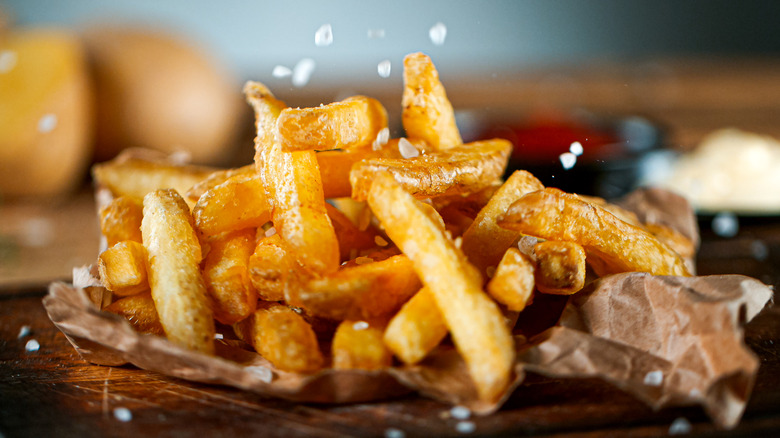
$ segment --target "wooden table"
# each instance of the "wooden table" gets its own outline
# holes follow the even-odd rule
[[[45,285],[22,287],[4,286],[0,300],[0,434],[5,437],[30,436],[230,436],[254,434],[262,436],[382,436],[397,428],[408,436],[463,436],[456,429],[458,421],[450,417],[448,406],[413,395],[384,402],[339,406],[321,406],[270,399],[233,389],[196,384],[129,367],[101,367],[84,362],[47,317],[40,301],[47,291]],[[516,436],[531,435],[589,437],[666,435],[674,419],[685,418],[692,424],[691,435],[724,436],[780,436],[780,307],[768,307],[746,327],[746,343],[762,359],[756,385],[742,422],[732,431],[717,430],[699,408],[676,408],[654,412],[627,394],[595,380],[567,381],[530,376],[495,415],[470,419],[476,427],[474,435]],[[699,274],[734,273],[750,275],[777,287],[780,283],[780,220],[753,220],[742,224],[738,237],[731,239],[719,238],[705,228],[699,259]],[[132,418],[124,423],[115,416],[115,408],[128,408]],[[41,345],[37,352],[25,352],[25,344],[33,338]],[[769,253],[755,256],[756,242],[763,242]],[[30,334],[20,339],[18,335],[22,326],[30,326]]]

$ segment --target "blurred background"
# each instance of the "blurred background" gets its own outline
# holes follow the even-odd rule
[[[91,263],[97,250],[92,241],[94,212],[83,206],[90,201],[88,168],[92,162],[107,160],[126,147],[147,147],[169,152],[186,151],[195,162],[219,166],[237,166],[252,161],[252,115],[240,92],[246,79],[260,80],[291,106],[313,106],[361,93],[378,98],[389,111],[392,136],[401,136],[400,117],[403,56],[419,50],[432,57],[453,104],[465,141],[500,135],[516,143],[511,166],[532,169],[546,184],[607,197],[619,196],[643,181],[663,181],[673,172],[668,163],[693,150],[712,133],[727,127],[760,135],[760,148],[775,151],[771,138],[780,138],[780,3],[771,1],[673,0],[427,1],[236,1],[1,0],[0,9],[0,281],[15,282],[56,275],[83,260]],[[780,209],[780,202],[763,199],[757,208]],[[27,272],[55,263],[51,273]],[[749,163],[766,162],[767,155],[755,154]],[[71,214],[67,222],[46,219]],[[761,181],[758,191],[772,188]],[[764,165],[760,172],[778,170]]]

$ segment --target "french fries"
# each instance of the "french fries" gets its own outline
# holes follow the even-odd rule
[[[146,252],[142,244],[137,242],[128,240],[117,243],[100,254],[98,261],[99,275],[106,288],[119,296],[126,296],[135,294],[149,289],[146,265]]]
[[[255,248],[255,230],[249,227],[245,229],[224,235],[211,242],[211,248],[203,263],[202,273],[206,288],[211,299],[214,318],[221,323],[231,325],[246,318],[256,310],[258,296],[250,279],[249,272],[249,259]]]
[[[389,367],[392,363],[392,354],[387,348],[382,339],[384,327],[380,322],[374,322],[350,320],[344,320],[339,325],[334,335],[331,348],[332,352],[333,369],[352,369],[375,370]]]
[[[447,326],[432,294],[425,286],[417,292],[396,314],[389,323],[384,333],[383,338],[385,345],[402,361],[407,364],[414,364],[420,361],[442,341],[448,332]]]
[[[285,277],[291,266],[281,238],[273,229],[268,229],[273,232],[258,238],[255,249],[249,259],[248,266],[250,280],[256,292],[261,299],[268,301],[279,301],[284,300]]]
[[[586,273],[586,252],[579,244],[572,242],[550,241],[538,242],[534,247],[534,253],[536,257],[537,267],[535,274],[536,287],[540,292],[552,294],[567,295],[573,294],[584,288]]]
[[[197,230],[206,239],[228,232],[251,228],[261,227],[271,219],[271,209],[265,197],[262,183],[257,175],[238,174],[231,177],[207,191],[199,198],[192,211]]]
[[[148,292],[122,298],[108,305],[104,310],[124,317],[131,325],[136,332],[147,334],[160,335],[164,335],[164,331],[160,321],[150,292]]]
[[[518,312],[522,311],[530,301],[534,290],[534,285],[538,286],[534,274],[536,269],[535,262],[516,248],[509,248],[504,254],[486,288],[489,294],[497,301],[506,306],[508,310]]]

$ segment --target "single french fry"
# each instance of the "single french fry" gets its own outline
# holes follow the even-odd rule
[[[248,267],[250,280],[256,292],[261,299],[268,301],[279,301],[284,300],[285,276],[290,267],[286,252],[280,236],[273,229],[273,233],[258,239],[254,251],[250,257]]]
[[[385,325],[375,321],[353,320],[344,320],[339,325],[334,335],[331,347],[332,357],[332,364],[334,369],[352,369],[375,370],[386,368],[392,365],[392,355],[385,345],[382,338]]]
[[[351,197],[352,187],[350,183],[350,172],[353,165],[360,161],[372,158],[401,158],[396,141],[391,140],[388,144],[382,145],[378,148],[368,147],[354,148],[346,150],[335,150],[317,151],[316,156],[321,176],[325,198],[336,198]]]
[[[576,194],[583,200],[596,205],[611,213],[628,224],[642,228],[643,226],[636,214],[617,205],[606,201],[605,199],[599,197]]]
[[[243,90],[247,103],[254,109],[256,133],[254,141],[255,150],[254,161],[256,171],[260,176],[266,191],[266,197],[272,205],[274,198],[272,188],[274,184],[272,178],[266,173],[271,167],[266,165],[266,157],[271,151],[272,147],[275,142],[276,124],[279,115],[283,109],[287,107],[285,103],[277,99],[263,83],[248,81],[244,86]]]
[[[254,163],[237,168],[223,169],[217,170],[208,175],[206,178],[200,181],[187,190],[184,196],[188,203],[194,205],[204,193],[225,182],[229,179],[238,175],[244,175],[249,176],[256,175]]]
[[[141,203],[136,199],[129,196],[120,196],[110,201],[112,202],[100,210],[100,222],[102,234],[106,237],[107,245],[110,247],[122,241],[127,241],[142,242],[140,227],[143,214]]]
[[[513,202],[527,193],[543,189],[542,183],[529,172],[517,169],[505,182],[490,199],[485,207],[481,209],[472,223],[462,236],[462,248],[471,263],[475,265],[484,276],[489,268],[495,268],[501,260],[503,255],[519,235],[517,231],[502,228],[496,222],[497,218],[506,211]]]
[[[284,371],[303,373],[312,373],[317,371],[322,367],[324,360],[318,345],[316,336],[310,325],[305,321],[303,317],[285,305],[271,302],[260,302],[256,311],[247,318],[233,325],[234,330],[239,338],[251,345],[259,354],[269,361],[277,368]]]
[[[534,247],[534,252],[536,256],[537,268],[535,272],[536,287],[540,292],[549,294],[568,295],[576,293],[584,287],[586,275],[586,252],[579,244],[573,242],[549,241],[538,242]]]
[[[511,377],[515,353],[514,343],[499,308],[482,290],[482,279],[480,274],[432,219],[419,208],[414,199],[389,173],[382,172],[376,175],[368,196],[369,205],[391,239],[413,263],[414,267],[423,283],[431,292],[451,334],[455,345],[465,361],[480,398],[484,400],[494,400],[500,396],[507,386]]]
[[[101,280],[106,288],[119,296],[129,296],[149,289],[146,264],[146,252],[142,244],[134,241],[122,241],[110,247],[101,254],[98,259],[98,267]]]
[[[591,256],[596,257],[603,263],[590,263],[598,275],[605,275],[613,273],[639,271],[659,275],[690,275],[681,257],[671,249],[647,232],[623,221],[607,211],[576,196],[551,188],[527,194],[516,201],[509,207],[508,211],[499,218],[498,224],[502,227],[549,240],[558,240],[578,243],[588,252],[589,264]]]
[[[376,172],[390,172],[406,191],[419,198],[469,193],[476,192],[486,188],[502,175],[506,167],[512,146],[510,142],[501,138],[470,143],[445,150],[417,156],[412,158],[374,158],[361,161],[354,164],[350,173],[350,180],[352,187],[352,197],[357,200],[365,200]]]
[[[384,332],[383,339],[387,347],[402,361],[407,364],[415,364],[421,360],[437,346],[447,334],[448,330],[442,315],[438,308],[434,297],[428,289],[423,287],[393,316]]]
[[[520,312],[525,308],[532,296],[534,290],[535,280],[534,276],[535,264],[529,257],[520,252],[517,248],[511,247],[505,253],[497,267],[494,274],[486,286],[488,293],[497,301],[503,304],[511,311]]]
[[[160,321],[150,292],[147,290],[146,292],[122,298],[105,307],[104,310],[121,316],[128,320],[128,321],[136,332],[145,334],[164,335],[164,331]]]
[[[411,261],[404,255],[395,255],[383,260],[373,261],[364,257],[367,263],[346,267],[327,275],[309,279],[299,286],[288,285],[287,301],[291,304],[304,309],[310,314],[338,320],[349,319],[374,319],[392,314],[422,286]]]
[[[354,96],[341,101],[315,107],[303,108],[286,108],[280,113],[276,123],[283,151],[346,149],[370,146],[381,130],[387,127],[387,112],[380,102],[375,99],[364,96]]]
[[[259,177],[253,174],[238,174],[228,178],[225,182],[214,187],[203,194],[193,208],[192,213],[199,234],[207,239],[223,233],[249,228],[257,228],[271,220],[271,209],[265,197],[262,183]]]
[[[214,322],[206,290],[199,267],[202,258],[200,245],[193,226],[193,220],[184,199],[172,188],[151,192],[144,197],[144,216],[141,228],[144,246],[148,257],[147,266],[151,293],[163,327],[169,340],[190,349],[208,354],[214,354]]]
[[[429,57],[421,53],[414,53],[406,56],[404,60],[404,91],[402,97],[402,124],[410,140],[422,140],[437,150],[441,150],[453,147],[463,143],[455,121],[453,108],[440,81],[437,70]]]
[[[202,274],[208,292],[211,299],[214,318],[221,323],[231,325],[249,316],[256,308],[258,296],[250,280],[249,271],[249,259],[255,248],[255,229],[250,228],[226,234],[211,242],[211,248],[203,263]]]

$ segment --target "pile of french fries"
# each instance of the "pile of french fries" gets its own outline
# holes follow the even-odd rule
[[[248,82],[243,90],[256,115],[255,163],[241,168],[215,170],[126,155],[94,167],[96,184],[110,191],[113,200],[100,210],[101,227],[107,246],[98,259],[100,279],[115,298],[106,310],[125,316],[138,332],[163,335],[173,342],[206,354],[214,354],[215,333],[228,329],[281,371],[312,374],[325,368],[374,370],[421,361],[448,338],[463,358],[480,399],[493,402],[503,394],[512,378],[516,348],[512,328],[537,293],[573,295],[596,277],[630,270],[662,275],[690,275],[682,258],[693,254],[693,243],[669,228],[641,224],[633,214],[603,201],[546,188],[529,172],[517,171],[502,180],[512,146],[502,138],[463,144],[450,103],[430,58],[418,52],[405,57],[402,119],[406,138],[389,139],[386,109],[376,100],[362,95],[312,108],[289,108],[260,83]]]

